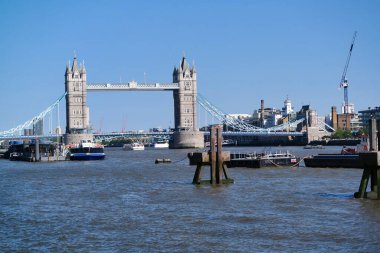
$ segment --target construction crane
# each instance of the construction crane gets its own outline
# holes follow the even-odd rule
[[[357,31],[355,31],[353,37],[349,52],[341,79],[340,86],[340,88],[344,87],[344,109],[343,113],[346,114],[346,119],[349,112],[348,107],[349,107],[348,100],[348,82],[346,78],[346,76],[347,70],[349,65],[352,52],[353,48],[357,33]],[[347,119],[346,122],[347,124]]]

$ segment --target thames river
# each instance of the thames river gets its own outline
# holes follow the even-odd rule
[[[301,167],[291,168],[266,168],[262,169],[230,168],[230,174],[235,180],[235,184],[212,187],[207,185],[197,186],[191,184],[195,170],[194,166],[188,165],[187,153],[192,150],[162,150],[124,151],[120,148],[105,149],[107,157],[102,161],[39,163],[13,162],[0,159],[0,251],[7,252],[295,252],[380,252],[380,201],[353,199],[353,193],[358,190],[362,172],[360,169],[334,169]],[[339,152],[341,147],[330,147],[324,150],[305,150],[301,147],[279,147],[270,150],[287,150],[301,157],[320,152]],[[271,148],[255,147],[232,147],[231,151],[267,151]],[[169,164],[154,164],[156,158],[170,158],[173,162]]]

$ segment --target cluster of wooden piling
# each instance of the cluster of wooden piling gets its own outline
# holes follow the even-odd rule
[[[380,166],[379,137],[379,133],[377,129],[378,125],[375,118],[370,119],[370,139],[370,148],[368,152],[359,153],[359,157],[363,166],[363,172],[362,177],[359,188],[359,191],[354,194],[354,198],[361,198],[376,199],[380,200]],[[369,182],[371,191],[367,193],[367,189]]]
[[[218,125],[213,125],[210,130],[210,148],[209,152],[199,152],[189,153],[188,156],[190,161],[190,165],[197,165],[193,180],[193,184],[210,184],[215,185],[233,183],[234,181],[229,175],[227,167],[225,162],[230,160],[230,152],[222,151],[222,126]],[[206,180],[202,180],[202,171],[204,166],[210,166],[210,179]]]

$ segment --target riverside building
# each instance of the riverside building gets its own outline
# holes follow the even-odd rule
[[[363,127],[365,129],[369,130],[369,120],[373,117],[378,121],[380,121],[380,107],[376,107],[372,109],[370,107],[366,110],[359,111],[359,116],[361,123],[361,127]]]

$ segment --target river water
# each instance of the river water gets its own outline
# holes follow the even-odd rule
[[[207,185],[197,186],[191,184],[195,170],[195,166],[189,166],[185,155],[192,150],[162,150],[124,151],[119,148],[106,149],[107,158],[103,161],[40,163],[12,162],[0,159],[0,251],[7,252],[166,252],[380,252],[380,201],[353,199],[353,193],[358,190],[362,171],[358,169],[294,168],[267,168],[263,169],[231,168],[230,173],[236,184],[212,187]],[[325,150],[305,150],[300,147],[280,147],[271,150],[287,150],[301,157],[314,153],[339,151],[340,147],[329,147]],[[232,147],[230,151],[264,151],[270,148],[256,147]],[[170,158],[173,162],[169,164],[154,164],[155,158]]]

